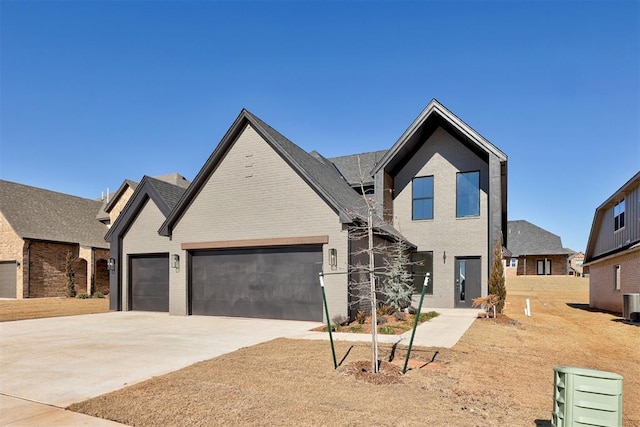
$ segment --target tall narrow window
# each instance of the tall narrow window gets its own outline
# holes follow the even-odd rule
[[[625,223],[625,198],[619,202],[615,204],[613,211],[614,215],[614,230],[618,230],[624,227]]]
[[[621,285],[620,281],[621,277],[621,270],[620,265],[615,265],[614,268],[614,290],[620,290],[620,285]]]
[[[427,272],[430,276],[428,284],[427,282],[426,293],[428,295],[433,295],[433,251],[427,251],[425,252],[418,252],[412,253],[411,257],[414,288],[416,293],[421,293]]]
[[[478,216],[480,213],[480,200],[479,181],[480,173],[477,171],[473,172],[457,173],[457,191],[456,214],[457,217],[461,217]]]
[[[413,197],[412,216],[412,220],[433,219],[434,201],[433,180],[433,176],[429,176],[423,177],[414,178],[412,184],[412,199]]]

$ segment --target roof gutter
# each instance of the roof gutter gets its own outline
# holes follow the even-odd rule
[[[624,255],[635,252],[640,251],[640,242],[633,245],[626,249],[598,258],[591,260],[587,262],[583,263],[583,267],[593,265],[605,261],[612,259],[621,255]]]

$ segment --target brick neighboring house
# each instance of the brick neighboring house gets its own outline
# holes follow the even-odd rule
[[[96,220],[96,215],[101,208],[102,202],[69,195],[6,181],[0,179],[0,298],[61,297],[67,295],[66,258],[69,252],[74,258],[73,266],[75,277],[76,291],[90,293],[94,291],[109,293],[109,280],[107,266],[109,255],[109,244],[103,239],[108,227]]]
[[[575,252],[563,247],[560,237],[525,220],[507,221],[508,248],[511,253],[511,258],[507,265],[506,274],[508,278],[518,275],[568,275],[568,258]]]
[[[117,220],[119,230],[110,233],[111,253],[117,267],[110,273],[112,309],[129,310],[148,306],[177,315],[215,315],[314,320],[323,320],[322,303],[318,272],[333,272],[325,277],[326,295],[332,314],[351,315],[350,265],[354,263],[353,225],[364,221],[358,162],[365,177],[364,192],[376,199],[377,239],[404,239],[414,251],[413,260],[422,262],[413,286],[420,290],[426,272],[431,274],[425,305],[432,307],[469,307],[474,297],[487,295],[493,245],[502,236],[506,236],[507,200],[507,156],[436,100],[432,100],[389,150],[328,159],[316,152],[307,153],[249,111],[243,109],[190,185],[167,215],[156,198],[143,199],[152,189],[134,193],[131,204],[122,211],[131,221]],[[168,278],[168,290],[153,294],[135,291],[147,287],[149,277]]]
[[[568,269],[569,267],[569,274],[578,277],[583,277],[585,274],[583,267],[585,255],[583,252],[577,252],[571,255],[570,255],[568,260],[569,264]]]
[[[615,192],[596,209],[586,249],[584,267],[589,269],[590,297],[590,307],[619,313],[623,311],[623,294],[628,293],[640,293],[640,171]]]

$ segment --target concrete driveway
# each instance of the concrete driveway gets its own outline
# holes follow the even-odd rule
[[[307,339],[328,339],[327,334],[309,331],[322,323],[313,322],[198,316],[170,316],[165,313],[131,312],[110,312],[110,313],[8,322],[0,322],[0,426],[66,426],[71,425],[112,426],[116,423],[62,410],[71,404],[104,394],[150,378],[174,371],[197,362],[280,337]],[[477,316],[478,310],[450,309],[436,309],[441,315],[417,328],[414,346],[453,347]],[[381,342],[401,342],[408,344],[411,332],[398,336],[378,336]],[[336,340],[371,340],[368,334],[333,334]]]
[[[2,400],[0,407],[0,425],[11,425],[11,412],[15,413],[25,402],[35,402],[61,408],[150,378],[168,373],[197,362],[280,337],[298,336],[321,323],[313,322],[198,316],[170,316],[165,313],[131,312],[110,312],[110,313],[9,322],[0,323],[0,393]]]

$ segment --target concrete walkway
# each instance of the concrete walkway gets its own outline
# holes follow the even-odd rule
[[[197,316],[170,316],[164,313],[130,312],[111,312],[109,313],[0,323],[0,426],[116,426],[120,424],[64,410],[70,404],[101,395],[156,376],[164,375],[192,364],[280,337],[303,339],[328,339],[328,334],[309,331],[322,324],[315,322]],[[439,309],[440,316],[418,326],[413,346],[440,347],[453,347],[477,316],[477,309]],[[370,341],[370,334],[335,333],[335,340]],[[411,335],[411,331],[399,336],[379,335],[381,342],[400,342],[408,345]]]

